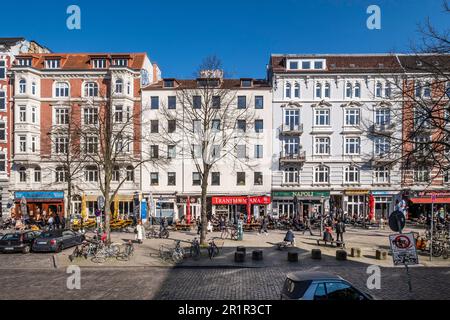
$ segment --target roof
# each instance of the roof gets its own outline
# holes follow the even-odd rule
[[[296,272],[292,272],[287,274],[287,277],[292,280],[297,282],[302,281],[306,281],[325,280],[343,280],[340,276],[333,274],[325,272],[318,272],[306,271],[308,272],[302,271],[298,271]]]
[[[22,37],[2,37],[4,38],[0,38],[0,44],[7,45],[9,46],[14,45],[19,42],[26,40]]]
[[[222,79],[220,88],[223,89],[271,89],[270,83],[265,80],[261,79],[243,78],[238,79]],[[163,85],[165,80],[172,80],[176,82],[175,87],[167,88],[172,90],[179,89],[194,89],[199,88],[198,83],[198,79],[183,79],[165,78],[142,89],[150,91],[153,90],[166,89]],[[249,80],[253,80],[253,87],[241,87],[241,80]]]
[[[57,58],[61,58],[61,67],[57,70],[88,70],[93,69],[90,60],[101,57],[108,59],[115,58],[129,58],[130,62],[128,66],[129,68],[138,70],[142,68],[146,57],[146,53],[40,53],[36,54],[22,54],[15,57],[19,59],[22,57],[29,57],[33,58],[32,67],[38,69],[44,69],[44,62],[46,59]]]

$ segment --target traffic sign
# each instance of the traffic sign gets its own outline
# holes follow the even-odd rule
[[[393,261],[394,265],[415,265],[419,263],[416,249],[416,245],[413,233],[406,233],[402,234],[394,234],[389,236],[390,245],[392,252]]]
[[[401,232],[405,226],[406,222],[405,216],[401,211],[397,210],[393,212],[392,212],[389,217],[389,226],[393,232]]]

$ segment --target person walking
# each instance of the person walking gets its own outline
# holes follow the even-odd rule
[[[308,232],[309,230],[310,235],[313,236],[315,235],[312,233],[310,220],[307,216],[305,219],[305,222],[303,232],[303,236],[307,230]]]
[[[54,215],[54,221],[55,229],[60,229],[61,224],[60,217],[56,212]]]
[[[344,243],[343,234],[345,231],[345,226],[344,222],[340,219],[338,219],[335,225],[336,235],[336,241],[341,241],[341,243]]]
[[[136,226],[136,232],[135,230],[136,235],[137,236],[135,236],[138,243],[141,244],[143,243],[143,240],[145,236],[145,229],[142,223],[142,220],[139,220]]]
[[[263,231],[267,237],[268,235],[268,229],[267,231],[268,223],[269,223],[267,218],[266,216],[262,218],[261,225],[259,232],[260,235]]]
[[[201,233],[202,227],[202,223],[200,218],[198,216],[197,223],[197,235],[200,235]]]

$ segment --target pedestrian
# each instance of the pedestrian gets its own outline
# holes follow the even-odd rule
[[[289,228],[285,236],[284,241],[284,242],[289,243],[293,246],[297,245],[295,243],[295,236],[291,229],[292,228]]]
[[[142,223],[142,220],[139,220],[136,226],[135,231],[135,237],[138,243],[141,244],[143,243],[143,241],[145,234],[145,229]]]
[[[60,229],[61,224],[60,217],[57,213],[53,216],[55,216],[54,219],[54,224],[56,229]]]
[[[48,219],[48,222],[49,230],[53,230],[54,228],[54,219],[52,215],[50,215]]]
[[[331,242],[335,239],[333,239],[332,231],[332,227],[328,226],[327,225],[324,229],[323,240],[326,242]]]
[[[259,232],[260,235],[263,231],[267,237],[268,236],[268,232],[267,228],[268,224],[268,220],[267,217],[263,217],[261,222],[261,226]]]
[[[62,214],[61,213],[60,220],[61,228],[64,229],[65,229],[66,225],[66,219],[64,215]]]
[[[197,223],[197,234],[200,235],[202,230],[202,223],[200,218],[198,216]]]
[[[305,219],[305,225],[303,231],[303,236],[307,230],[308,232],[309,230],[310,235],[313,236],[315,235],[312,232],[311,227],[311,223],[309,218],[307,216]]]
[[[213,232],[213,226],[211,220],[208,220],[207,227],[207,232]]]
[[[336,235],[336,241],[340,241],[340,239],[342,243],[344,243],[343,234],[345,231],[345,226],[344,222],[340,219],[338,219],[335,225]]]

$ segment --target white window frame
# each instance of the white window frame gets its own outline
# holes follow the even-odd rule
[[[69,124],[69,109],[66,107],[56,107],[55,109],[55,113],[54,124],[57,125],[65,125]]]
[[[6,95],[6,91],[1,89],[0,90],[0,111],[5,111],[7,107],[6,105],[7,103]]]
[[[65,82],[57,81],[54,86],[54,97],[57,98],[64,98],[69,97],[70,93],[70,87],[69,83]]]
[[[330,168],[327,166],[323,165],[319,165],[315,167],[314,168],[314,183],[317,184],[329,184],[330,178]]]
[[[383,167],[375,167],[373,171],[373,175],[374,183],[377,184],[389,184],[390,182],[390,171],[389,167],[385,166],[381,166]]]
[[[361,138],[359,137],[344,137],[344,154],[347,155],[360,155],[361,149]],[[355,149],[354,152],[349,152],[352,150],[350,149]],[[353,144],[353,148],[352,146]]]
[[[314,138],[314,149],[315,155],[330,155],[331,145],[331,141],[330,137],[327,137],[319,136]]]
[[[329,108],[316,108],[314,111],[314,126],[321,127],[326,127],[330,126],[330,116],[331,112]],[[318,121],[321,119],[326,120],[324,124],[319,123],[322,121]]]
[[[353,108],[345,108],[345,126],[354,126],[352,127],[358,126],[360,125],[361,117],[361,109],[352,107]]]
[[[85,82],[83,87],[84,89],[83,91],[84,97],[98,97],[99,91],[99,87],[97,82],[91,81],[87,81],[89,82]]]
[[[299,184],[299,177],[300,177],[298,168],[294,167],[287,167],[283,169],[283,183],[286,184]]]
[[[27,151],[27,136],[25,135],[18,135],[18,144],[19,148],[18,152],[21,153],[26,153]]]
[[[360,174],[360,169],[359,167],[350,165],[351,166],[346,166],[344,169],[344,180],[346,184],[359,184]]]
[[[45,68],[48,69],[60,69],[60,59],[46,59],[45,62]]]

